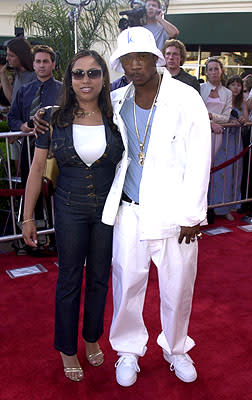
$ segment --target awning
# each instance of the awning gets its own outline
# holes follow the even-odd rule
[[[12,36],[0,36],[0,46],[3,46],[5,42],[9,40],[14,38],[14,36],[10,37]]]
[[[209,13],[187,14],[168,14],[165,16],[167,20],[176,26],[180,32],[177,38],[182,41],[186,45],[218,45],[222,46],[229,45],[248,45],[251,49],[252,43],[252,28],[251,30],[252,13],[235,13]]]

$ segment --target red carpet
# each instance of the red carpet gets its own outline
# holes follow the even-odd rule
[[[195,383],[187,384],[180,381],[169,370],[168,364],[162,359],[161,350],[155,341],[160,329],[159,314],[159,299],[155,267],[152,265],[145,307],[145,320],[150,336],[147,354],[140,361],[141,370],[136,384],[129,388],[121,388],[116,384],[114,376],[114,367],[117,357],[111,348],[107,339],[112,312],[111,288],[109,292],[105,318],[105,332],[100,342],[106,357],[103,366],[96,368],[89,365],[85,359],[83,342],[80,338],[79,353],[86,377],[81,383],[71,382],[64,377],[60,358],[53,348],[53,325],[54,295],[57,271],[53,258],[34,258],[23,256],[16,257],[13,253],[0,256],[1,272],[0,276],[1,284],[0,301],[1,305],[0,322],[0,339],[1,375],[0,400],[109,400],[157,400],[161,399],[182,400],[251,400],[251,342],[252,332],[251,315],[251,298],[252,234],[241,231],[236,225],[244,225],[237,215],[235,224],[217,218],[215,225],[224,225],[231,228],[233,232],[211,237],[204,234],[200,244],[199,267],[189,334],[196,340],[196,346],[190,353],[196,364],[199,376]],[[10,279],[5,270],[11,268],[32,265],[40,262],[48,269],[48,273],[14,279]]]

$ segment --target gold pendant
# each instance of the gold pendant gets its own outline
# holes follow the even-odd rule
[[[145,153],[142,151],[138,153],[138,157],[139,159],[138,164],[143,167],[145,158]]]

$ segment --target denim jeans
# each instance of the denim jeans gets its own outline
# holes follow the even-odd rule
[[[55,322],[55,348],[68,355],[74,355],[77,351],[78,325],[79,320],[80,302],[84,262],[86,266],[85,271],[86,277],[85,288],[84,316],[82,333],[85,340],[89,342],[96,342],[103,333],[104,310],[111,265],[113,227],[102,223],[101,218],[105,198],[96,196],[90,197],[85,194],[73,194],[58,187],[55,196],[55,227],[57,247],[59,256],[59,269],[56,293]]]

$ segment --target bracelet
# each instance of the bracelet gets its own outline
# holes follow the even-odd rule
[[[25,220],[22,222],[22,226],[23,225],[26,223],[34,221],[34,218],[30,218],[30,219]]]

